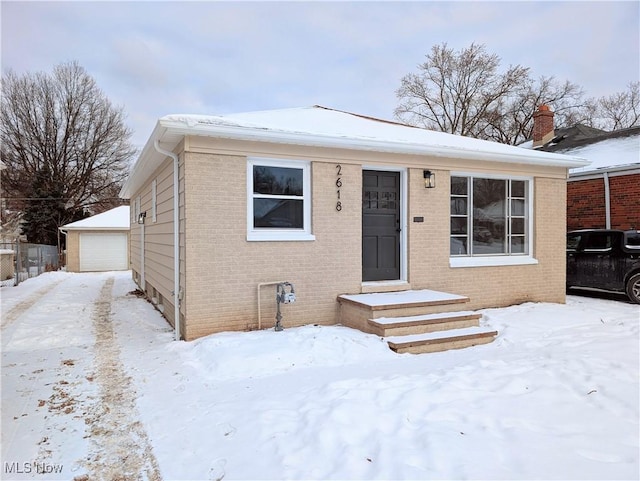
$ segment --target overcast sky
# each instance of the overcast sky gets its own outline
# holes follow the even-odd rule
[[[551,76],[580,84],[589,96],[602,96],[625,90],[629,82],[639,80],[640,2],[517,2],[116,2],[1,2],[2,71],[48,71],[61,62],[77,60],[94,78],[112,102],[125,108],[128,124],[134,131],[133,141],[139,148],[145,143],[159,116],[175,113],[218,114],[306,106],[317,104],[392,120],[400,79],[417,68],[433,45],[445,42],[457,50],[474,42],[485,44],[488,52],[499,55],[505,68],[512,63],[531,68],[533,76]]]

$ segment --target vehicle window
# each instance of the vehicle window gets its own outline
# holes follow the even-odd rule
[[[582,236],[578,235],[568,235],[567,238],[567,251],[576,251],[580,242]]]
[[[592,232],[587,238],[584,245],[584,251],[588,252],[591,251],[600,252],[610,250],[612,246],[612,234],[604,232]]]
[[[626,233],[626,236],[625,245],[627,248],[636,249],[640,249],[640,232],[633,232],[629,233]]]

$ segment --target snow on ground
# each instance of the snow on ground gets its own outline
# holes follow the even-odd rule
[[[84,479],[97,452],[110,448],[94,429],[96,404],[106,400],[92,375],[99,370],[94,306],[107,279],[114,278],[108,322],[112,323],[117,355],[129,379],[126,384],[138,402],[127,410],[127,422],[140,426],[138,434],[150,443],[153,453],[143,452],[164,479],[611,479],[637,479],[640,475],[639,411],[640,307],[624,302],[569,296],[566,305],[529,303],[502,309],[485,309],[483,322],[500,331],[494,343],[462,350],[420,355],[395,355],[380,338],[339,326],[319,326],[214,335],[190,343],[173,341],[172,330],[149,303],[129,293],[135,289],[129,271],[97,274],[48,273],[13,288],[2,288],[2,479]],[[40,462],[42,467],[64,466],[61,474],[7,474],[7,463]],[[153,479],[147,470],[140,479]]]

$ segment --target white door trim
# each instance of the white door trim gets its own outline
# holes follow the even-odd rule
[[[394,166],[366,165],[362,165],[362,171],[369,170],[383,172],[400,172],[400,220],[401,224],[400,241],[400,278],[395,280],[363,282],[363,285],[373,285],[396,284],[399,282],[408,283],[408,199],[408,172],[407,168]]]

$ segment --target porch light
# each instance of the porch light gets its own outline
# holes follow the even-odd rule
[[[146,215],[146,211],[139,213],[139,215],[137,221],[138,224],[144,224],[145,222]]]
[[[435,188],[435,173],[430,171],[431,170],[424,170],[423,173],[425,184],[425,188]]]

